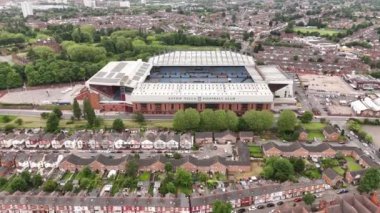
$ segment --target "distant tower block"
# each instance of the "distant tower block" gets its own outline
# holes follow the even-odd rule
[[[32,16],[33,15],[33,11],[32,4],[31,2],[21,2],[21,7],[24,19],[25,18],[29,16]]]
[[[141,4],[146,4],[147,0],[141,0]]]

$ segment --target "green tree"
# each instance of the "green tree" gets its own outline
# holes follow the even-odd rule
[[[268,179],[277,180],[283,182],[292,179],[294,176],[294,170],[293,166],[288,159],[283,158],[279,157],[270,157],[265,160],[265,166],[264,166],[262,174],[264,178]]]
[[[43,179],[41,175],[40,174],[36,174],[32,177],[31,181],[34,188],[36,188],[40,187],[43,183]]]
[[[166,189],[168,193],[170,193],[175,194],[176,192],[176,188],[173,182],[168,182],[166,185]]]
[[[11,192],[20,191],[22,191],[23,192],[28,190],[28,185],[26,181],[20,176],[18,176],[13,179],[12,180],[9,185],[9,188]]]
[[[16,119],[15,123],[19,126],[21,126],[23,123],[23,119],[19,118],[17,119]]]
[[[58,131],[59,127],[59,120],[58,116],[54,113],[50,113],[50,114],[46,123],[45,131],[48,132],[53,133]]]
[[[184,111],[184,116],[186,123],[185,130],[197,130],[195,129],[199,128],[200,120],[200,116],[197,110],[190,108],[189,108]]]
[[[225,110],[216,110],[214,113],[215,118],[214,129],[217,131],[222,131],[227,129],[228,127],[228,122],[226,112]]]
[[[222,201],[221,200],[217,200],[212,203],[212,213],[231,213],[232,211],[232,207],[231,203]]]
[[[334,167],[339,166],[339,161],[337,159],[327,158],[325,160],[324,158],[321,162],[322,167],[325,169]]]
[[[311,111],[306,111],[302,116],[301,114],[300,119],[302,123],[310,123],[312,120],[314,115]]]
[[[379,189],[380,187],[380,170],[376,168],[371,168],[367,170],[364,175],[361,179],[359,183],[358,189],[360,192],[364,192],[369,193]]]
[[[63,187],[63,189],[65,192],[69,192],[73,190],[73,185],[71,181],[67,181]]]
[[[315,200],[316,199],[314,195],[308,192],[309,193],[307,193],[303,196],[303,200],[305,203],[306,204],[310,206],[312,205]]]
[[[186,127],[185,113],[184,110],[179,110],[174,114],[173,123],[173,128],[178,131],[184,131]]]
[[[137,175],[139,166],[137,161],[134,159],[133,159],[128,162],[127,161],[126,168],[126,175],[130,177],[136,177]]]
[[[181,168],[178,168],[175,174],[175,182],[177,186],[182,187],[188,188],[192,186],[192,177],[191,173]]]
[[[87,121],[89,127],[94,127],[95,125],[96,119],[96,115],[94,110],[91,104],[88,99],[85,99],[83,103],[84,105],[84,109],[83,111],[85,118]]]
[[[229,130],[236,131],[238,130],[239,122],[239,118],[236,114],[236,113],[230,110],[229,109],[226,113],[227,121],[227,125]]]
[[[82,113],[81,109],[77,100],[78,99],[74,99],[73,106],[73,114],[76,119],[79,120],[81,119]]]
[[[122,132],[125,128],[125,126],[123,122],[120,118],[118,118],[114,120],[112,125],[112,129],[118,132]]]
[[[200,113],[200,119],[201,117],[200,123],[200,127],[202,131],[210,131],[214,130],[215,119],[215,115],[213,110],[211,109],[206,109]]]
[[[137,112],[133,114],[133,121],[141,125],[145,123],[145,118],[143,114],[139,112]]]
[[[249,110],[251,111],[247,111],[243,116],[243,119],[248,126],[250,130],[255,131],[253,132],[261,133],[262,131],[270,129],[272,127],[274,119],[274,117],[272,113],[268,111],[261,111]]]
[[[301,174],[305,169],[305,161],[301,158],[299,158],[291,157],[289,160],[292,164],[294,168],[294,171],[299,174]]]
[[[283,110],[280,114],[280,115],[277,121],[277,127],[279,131],[279,132],[283,132],[294,131],[297,123],[297,118],[294,112],[290,110]]]
[[[171,162],[166,162],[165,165],[165,172],[168,173],[173,171],[173,166]]]
[[[53,108],[53,113],[55,113],[59,119],[61,119],[63,114],[59,107],[57,106]]]

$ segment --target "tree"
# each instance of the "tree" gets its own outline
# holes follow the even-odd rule
[[[184,117],[187,125],[185,130],[196,130],[199,126],[200,120],[200,116],[197,110],[196,110],[192,108],[189,108],[184,111],[185,115]]]
[[[55,113],[59,119],[61,119],[63,114],[59,107],[57,105],[55,108],[54,106],[53,113]]]
[[[79,120],[81,119],[82,113],[81,109],[77,100],[78,99],[74,99],[73,106],[73,114],[76,119]]]
[[[73,185],[71,181],[67,181],[63,187],[63,189],[65,192],[69,192],[73,190]]]
[[[339,166],[339,161],[337,159],[327,158],[325,160],[324,158],[321,162],[321,164],[324,169],[331,168],[337,166]]]
[[[271,112],[267,111],[261,111],[249,110],[251,111],[247,111],[243,116],[243,119],[246,124],[248,125],[249,129],[255,132],[260,133],[265,130],[267,130],[271,128],[273,124],[274,118],[273,114]]]
[[[165,162],[165,172],[168,173],[173,171],[173,166],[171,162],[167,162],[166,164]]]
[[[139,112],[137,112],[133,114],[133,121],[140,124],[141,125],[145,123],[145,118],[143,114]]]
[[[283,132],[294,131],[297,122],[297,118],[294,112],[290,110],[283,110],[280,114],[280,115],[277,121],[277,127],[279,131],[279,132]]]
[[[32,177],[31,181],[34,188],[37,188],[43,184],[43,179],[41,175],[40,174],[36,174]]]
[[[10,183],[9,188],[11,192],[19,191],[23,191],[23,192],[28,190],[28,183],[20,176],[18,176],[14,178]]]
[[[174,179],[177,186],[183,187],[187,188],[192,186],[192,177],[191,173],[181,168],[177,169],[177,170],[175,174],[175,178]]]
[[[311,206],[315,200],[316,199],[314,195],[308,192],[309,193],[307,193],[303,196],[303,200],[305,203],[306,204]]]
[[[293,58],[294,61],[298,61],[299,60],[299,56],[298,55],[294,55]]]
[[[46,123],[46,126],[45,131],[51,133],[57,132],[59,128],[59,120],[58,116],[54,113],[50,113],[50,114]]]
[[[123,122],[120,118],[118,118],[114,120],[112,125],[112,129],[118,132],[122,132],[125,128],[125,126]]]
[[[277,180],[283,182],[287,180],[292,179],[294,175],[294,170],[293,166],[288,159],[283,158],[279,157],[270,157],[265,160],[265,165],[262,174],[264,178],[268,179]]]
[[[231,213],[232,211],[232,207],[231,203],[222,201],[221,200],[217,200],[212,203],[212,213]]]
[[[305,169],[305,163],[303,159],[302,158],[298,158],[292,157],[289,159],[292,164],[294,168],[294,171],[297,173],[301,174]]]
[[[239,118],[234,111],[229,110],[226,112],[227,126],[227,127],[229,130],[236,131],[238,130],[239,122]]]
[[[217,131],[222,131],[227,129],[228,127],[228,122],[226,112],[225,110],[216,110],[214,113],[215,118],[214,129]]]
[[[358,189],[360,192],[364,192],[369,193],[376,190],[380,188],[380,170],[376,168],[371,168],[367,170],[362,178],[359,183]]]
[[[15,123],[19,126],[21,126],[23,123],[23,119],[19,118],[17,119],[16,119]]]
[[[186,120],[185,119],[185,115],[184,110],[179,110],[174,114],[173,123],[173,128],[178,131],[184,131],[185,129],[185,127],[186,123],[185,125]]]
[[[85,99],[83,103],[84,105],[84,109],[83,111],[85,118],[87,121],[89,127],[93,127],[95,126],[96,116],[95,112],[91,104],[88,99]]]
[[[126,175],[130,177],[136,177],[138,172],[138,162],[134,159],[130,160],[126,165]]]
[[[200,127],[202,131],[210,131],[214,130],[215,119],[215,115],[213,110],[211,109],[204,109],[200,114],[200,119],[201,117],[200,123]]]
[[[170,193],[175,194],[176,192],[176,188],[173,182],[168,182],[165,187],[166,187],[167,192]]]
[[[310,111],[305,111],[305,113],[302,113],[304,114],[300,116],[300,119],[302,123],[310,123],[312,121],[314,114]]]

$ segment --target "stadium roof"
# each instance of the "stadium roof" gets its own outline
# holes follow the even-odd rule
[[[253,57],[230,51],[176,51],[174,52],[167,53],[160,55],[149,58],[149,62],[154,66],[238,66],[255,65]]]
[[[110,62],[87,81],[87,85],[93,84],[93,85],[116,86],[120,86],[135,87],[139,83],[143,82],[148,74],[149,75],[152,65],[148,63],[147,63],[140,60],[136,61],[130,61]]]
[[[270,103],[273,101],[273,95],[266,83],[246,83],[242,84],[238,83],[207,83],[203,84],[195,83],[142,83],[137,86],[132,93],[131,98],[132,102],[155,103],[196,103],[200,102],[215,103]]]
[[[258,66],[259,72],[268,83],[275,81],[293,81],[287,77],[281,70],[278,66],[272,65],[265,65],[263,66]]]

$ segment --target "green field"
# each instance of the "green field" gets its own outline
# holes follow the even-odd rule
[[[338,30],[325,28],[321,28],[319,29],[315,27],[294,27],[294,32],[309,33],[318,32],[321,36],[326,35],[332,35],[340,33],[338,32],[343,32],[342,30]]]
[[[0,128],[4,128],[4,126],[8,124],[12,124],[16,127],[27,128],[34,128],[45,127],[47,121],[39,117],[27,116],[21,116],[17,117],[13,116],[9,116],[13,119],[12,120],[11,122],[7,123],[0,122],[0,126]],[[60,122],[60,128],[79,129],[84,129],[86,126],[86,122],[85,120],[75,121],[74,123],[70,123],[69,120],[62,119]],[[172,128],[172,121],[170,120],[153,120],[149,121],[149,119],[146,123],[147,128]],[[137,123],[130,120],[123,120],[124,124],[125,124],[126,128],[139,128],[140,124]],[[104,122],[103,126],[109,127],[113,126],[112,125],[113,120],[104,120]],[[21,118],[23,121],[23,125],[19,126],[13,122],[17,119],[15,118]],[[0,121],[1,121],[2,118],[0,114]]]
[[[338,174],[342,176],[343,176],[345,171],[344,170],[342,167],[338,166],[331,168]]]
[[[11,121],[15,120],[16,116],[4,115],[0,115],[0,123],[10,123]],[[8,122],[5,120],[6,116],[7,118],[9,121],[10,122]]]
[[[357,171],[363,169],[356,161],[356,160],[351,157],[345,157],[345,158],[347,162],[347,166],[349,171]]]
[[[140,177],[138,177],[140,181],[149,181],[150,177],[150,173],[148,172],[143,172],[143,173],[138,176]]]
[[[324,139],[324,135],[322,133],[323,129],[326,125],[327,124],[316,122],[310,122],[312,123],[302,124],[304,129],[308,132],[308,140],[314,140],[314,138],[319,138],[317,139],[323,140]]]
[[[250,156],[256,158],[262,158],[263,156],[262,148],[259,146],[249,146]]]

